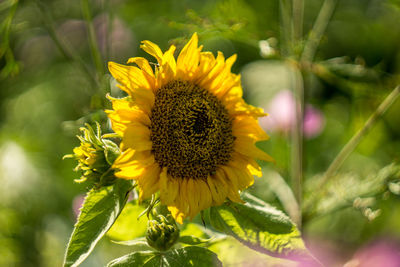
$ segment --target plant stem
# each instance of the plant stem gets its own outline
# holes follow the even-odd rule
[[[54,28],[52,19],[50,15],[47,11],[45,6],[40,0],[36,0],[37,5],[42,14],[42,17],[44,21],[44,25],[50,37],[53,41],[63,56],[67,59],[76,62],[87,75],[94,89],[98,86],[98,83],[85,63],[80,57],[71,52],[69,48],[61,41],[56,32]]]
[[[105,72],[104,69],[102,57],[99,49],[95,32],[92,19],[91,13],[90,11],[89,0],[82,0],[81,3],[82,8],[82,12],[87,24],[89,39],[89,44],[95,66],[100,79],[101,79]]]
[[[105,45],[105,53],[104,58],[107,63],[110,59],[112,43],[112,39],[111,37],[113,29],[113,22],[114,18],[111,6],[109,0],[104,0],[103,3],[103,10],[107,13],[106,20],[106,33],[105,42],[104,47]],[[107,93],[111,92],[110,78],[109,76],[105,76],[105,89]]]
[[[292,80],[293,92],[295,100],[295,112],[296,116],[295,120],[295,124],[291,132],[291,142],[292,146],[291,153],[291,169],[292,189],[298,205],[300,208],[302,199],[302,191],[303,169],[303,131],[304,97],[304,84],[302,74],[296,64],[293,66],[292,75],[293,75]],[[301,214],[299,211],[298,222],[297,220],[298,227],[301,227]]]
[[[303,32],[303,27],[304,7],[304,0],[293,0],[293,22],[294,38],[297,42],[298,41],[302,38]]]
[[[293,38],[293,26],[291,18],[290,10],[290,5],[287,0],[280,0],[279,3],[280,3],[280,7],[281,23],[280,32],[282,43],[282,55],[285,57],[289,57],[291,54],[291,49]]]
[[[113,18],[114,18],[112,10],[110,5],[110,1],[108,0],[103,0],[102,5],[103,3],[103,8],[104,12],[107,12],[106,21],[105,41],[104,45],[105,49],[104,58],[107,62],[110,58],[111,46],[111,40],[112,42],[111,36],[113,29]]]
[[[283,177],[277,172],[268,173],[269,181],[269,185],[272,190],[281,203],[284,209],[292,220],[296,223],[298,227],[300,227],[301,221],[301,211],[297,201],[291,189],[288,185]]]
[[[333,176],[343,163],[346,159],[356,147],[362,139],[368,132],[371,128],[377,121],[394,102],[400,94],[400,84],[388,95],[375,111],[369,118],[361,129],[352,137],[335,158],[328,168],[323,177],[320,183],[318,188],[321,188],[327,182],[329,178]]]
[[[297,71],[293,72],[295,76],[294,81],[294,91],[296,99],[296,115],[297,113],[296,122],[296,131],[293,131],[292,142],[294,147],[292,151],[292,176],[293,190],[300,207],[302,206],[300,201],[302,197],[302,152],[304,103],[304,83],[302,73],[297,67]],[[317,48],[331,18],[336,5],[337,0],[324,0],[324,2],[315,21],[312,29],[305,44],[300,60],[300,67],[305,67],[309,65],[313,62]],[[301,31],[304,8],[304,4],[302,0],[293,0],[293,18],[295,22],[296,34],[300,33]],[[295,160],[297,156],[300,160]]]
[[[301,62],[309,62],[313,61],[317,48],[325,31],[330,20],[336,5],[337,0],[325,0],[320,10],[316,20],[307,40],[301,57]]]

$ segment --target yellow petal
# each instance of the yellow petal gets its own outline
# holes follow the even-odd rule
[[[174,45],[171,45],[169,49],[165,52],[163,56],[161,65],[159,68],[157,75],[157,79],[158,85],[157,83],[158,88],[163,86],[175,79],[176,71],[176,62],[174,57],[174,53],[176,48]]]
[[[139,123],[149,127],[151,125],[151,121],[148,115],[143,112],[144,111],[138,110],[123,110],[119,109],[121,110],[111,111],[106,111],[107,114],[110,119],[120,123],[126,124],[135,123]]]
[[[161,65],[162,63],[163,54],[161,50],[158,45],[155,44],[150,41],[144,40],[146,41],[142,41],[142,43],[140,47],[142,49],[149,54],[156,58],[159,64]]]
[[[242,203],[244,202],[240,199],[239,190],[237,187],[227,175],[225,171],[225,169],[221,168],[217,170],[217,175],[223,179],[226,184],[227,191],[227,195],[230,200],[234,202],[237,202]]]
[[[122,152],[120,156],[114,161],[112,168],[118,170],[115,175],[120,178],[129,179],[137,179],[144,173],[147,166],[154,164],[154,157],[151,153],[147,152],[140,152],[129,149],[123,152]]]
[[[274,162],[274,159],[263,151],[257,148],[254,143],[254,139],[246,137],[239,136],[235,141],[234,146],[234,150],[239,153],[249,157],[266,161],[273,162]]]
[[[189,212],[190,212],[189,216],[190,216],[192,220],[194,216],[199,212],[200,208],[200,200],[202,196],[200,191],[198,187],[196,187],[197,183],[194,179],[188,179],[187,182],[188,199],[189,207]]]
[[[113,107],[118,107],[113,110],[106,110],[107,115],[111,121],[111,125],[115,133],[116,133],[122,137],[124,132],[130,123],[140,123],[144,125],[149,127],[151,124],[150,117],[136,106],[131,106],[126,103],[130,103],[132,101],[126,101],[112,100]]]
[[[140,69],[141,69],[151,76],[154,77],[154,74],[152,69],[147,59],[146,59],[142,57],[135,57],[133,58],[129,58],[127,62],[127,64],[133,63],[138,65]]]
[[[169,177],[167,174],[167,169],[164,167],[160,174],[160,179],[159,183],[160,191],[160,199],[163,204],[168,206],[173,205],[174,205],[176,197],[178,196],[179,188],[179,181],[175,178]]]
[[[233,152],[232,155],[232,161],[236,163],[231,164],[234,166],[244,166],[245,164],[245,168],[247,168],[252,175],[255,175],[259,177],[262,177],[262,172],[261,168],[257,162],[254,159],[236,152]]]
[[[138,123],[130,123],[132,124],[128,124],[126,129],[124,132],[122,137],[121,150],[125,150],[126,149],[131,148],[137,151],[141,151],[150,150],[152,149],[152,143],[150,139],[150,135],[151,133],[150,129],[142,124]]]
[[[135,57],[133,58],[128,59],[127,63],[134,63],[138,65],[141,70],[142,70],[145,77],[148,81],[151,86],[153,87],[153,92],[155,88],[155,76],[153,70],[150,65],[147,59],[146,59],[142,57]]]
[[[238,97],[242,97],[243,93],[243,90],[241,84],[240,75],[230,74],[225,77],[221,84],[217,85],[217,89],[215,89],[215,94],[220,100],[229,99],[228,95],[234,95]]]
[[[150,165],[154,164],[155,160],[153,155],[149,152],[140,152],[130,149],[128,149],[120,154],[114,162],[112,168],[117,169],[118,171],[115,176],[126,179],[136,179],[141,176],[144,172],[146,167]]]
[[[223,100],[223,102],[225,106],[228,110],[230,114],[232,117],[241,116],[246,115],[244,116],[262,117],[267,115],[263,110],[262,108],[257,108],[247,104],[244,101],[241,97],[231,96]]]
[[[126,166],[128,167],[123,167],[118,170],[115,174],[116,177],[126,179],[137,179],[142,175],[143,175],[145,168],[139,168],[136,166]]]
[[[172,216],[174,217],[175,221],[179,223],[179,224],[183,224],[183,220],[185,216],[176,206],[168,206],[168,210],[170,211]]]
[[[229,58],[225,61],[221,70],[215,77],[216,78],[211,79],[208,83],[204,84],[205,87],[214,92],[214,93],[218,98],[221,94],[222,95],[234,85],[241,81],[235,81],[235,77],[237,76],[231,73],[231,69],[232,65],[236,59],[236,54],[235,54]]]
[[[198,48],[198,38],[197,33],[194,33],[191,39],[190,40],[184,47],[180,53],[177,60],[177,77],[184,80],[191,80],[199,64],[200,56],[200,51]]]
[[[217,174],[216,174],[212,176],[208,176],[207,181],[208,185],[210,189],[211,195],[212,193],[213,203],[215,205],[220,205],[225,201],[227,193],[226,190],[226,186],[221,180],[222,178],[217,177]]]
[[[200,55],[199,65],[196,72],[195,76],[194,76],[192,81],[197,84],[199,83],[201,79],[207,75],[212,69],[215,65],[216,63],[214,55],[210,52],[201,52]]]
[[[177,198],[175,201],[175,204],[180,210],[184,215],[184,217],[187,217],[190,213],[189,194],[187,184],[188,186],[188,179],[179,179],[179,190]]]
[[[119,87],[133,97],[134,92],[136,88],[144,88],[149,90],[152,89],[152,86],[146,78],[143,73],[139,68],[132,66],[127,66],[115,63],[116,62],[109,62],[108,64],[109,70],[113,77],[123,86]]]
[[[222,168],[225,174],[225,179],[229,180],[232,184],[235,191],[241,190],[242,189],[242,185],[240,180],[237,174],[235,169],[233,169],[229,166],[223,166],[220,168]]]
[[[201,179],[199,179],[195,181],[195,189],[199,190],[200,194],[201,198],[200,196],[199,210],[197,210],[196,214],[200,211],[210,207],[212,204],[212,196],[209,188],[206,181]]]
[[[120,109],[129,110],[139,109],[135,103],[131,101],[130,97],[120,98],[114,98],[108,94],[107,93],[106,98],[111,101],[113,109],[116,110]]]
[[[143,200],[149,197],[156,192],[159,188],[159,182],[161,169],[157,163],[154,163],[154,164],[147,167],[143,175],[138,179],[138,183],[141,189],[140,191],[140,195],[139,196],[140,200]]]
[[[231,162],[228,166],[231,171],[232,175],[235,175],[237,180],[238,188],[238,189],[242,191],[250,186],[254,184],[254,178],[253,176],[247,168],[247,166],[243,168],[238,168],[238,165],[237,167],[236,162]]]
[[[154,93],[150,90],[145,89],[141,88],[136,88],[133,93],[132,97],[135,104],[142,110],[148,114],[151,114],[151,110],[154,105],[155,97]]]
[[[232,129],[233,131],[233,135],[236,136],[240,135],[245,136],[251,137],[257,141],[263,140],[267,140],[270,138],[269,137],[265,132],[259,125],[258,121],[254,117],[248,116],[237,116],[233,121]]]
[[[220,74],[223,69],[225,65],[225,61],[224,56],[221,52],[218,52],[218,55],[216,59],[216,62],[211,71],[205,74],[204,77],[198,77],[200,78],[199,82],[199,86],[206,89],[209,89],[208,85]]]

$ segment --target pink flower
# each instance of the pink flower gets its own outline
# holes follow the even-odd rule
[[[319,135],[322,131],[325,125],[325,120],[322,112],[311,105],[306,105],[303,126],[303,132],[305,137],[309,139],[313,138]]]
[[[400,244],[393,241],[387,240],[380,240],[374,242],[359,250],[354,254],[353,259],[345,264],[345,267],[396,267],[400,266]]]
[[[288,134],[295,126],[296,114],[296,104],[294,96],[290,90],[281,90],[272,99],[269,104],[265,109],[269,114],[269,116],[260,119],[260,124],[268,131]],[[303,132],[305,137],[309,139],[316,137],[322,132],[325,124],[325,120],[322,112],[311,105],[307,104],[304,111]]]
[[[269,114],[269,116],[261,118],[260,122],[265,129],[269,131],[276,132],[280,132],[287,133],[291,130],[295,123],[296,114],[295,111],[295,101],[292,92],[288,90],[282,90],[276,94],[265,109]]]

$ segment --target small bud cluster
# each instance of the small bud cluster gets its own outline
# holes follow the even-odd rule
[[[78,161],[78,165],[73,170],[82,172],[82,176],[74,181],[79,183],[87,181],[92,182],[97,187],[106,186],[112,184],[115,179],[113,171],[111,167],[114,161],[120,153],[118,146],[113,142],[104,138],[101,134],[100,124],[96,123],[96,131],[88,124],[81,128],[80,129],[83,134],[82,136],[76,136],[80,141],[80,146],[73,149],[73,154],[65,155],[64,158],[73,158]]]
[[[146,238],[147,241],[150,246],[158,250],[163,251],[167,250],[175,244],[179,237],[179,229],[176,224],[172,216],[168,214],[166,217],[162,215],[158,215],[155,220],[149,220],[147,229]]]

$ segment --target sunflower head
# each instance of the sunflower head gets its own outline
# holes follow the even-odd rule
[[[64,158],[74,158],[78,163],[74,170],[77,171],[81,171],[82,175],[81,178],[74,180],[79,183],[89,181],[96,185],[97,187],[111,184],[115,179],[113,172],[115,171],[110,171],[113,163],[119,154],[119,149],[117,145],[111,141],[103,138],[101,134],[100,125],[96,123],[96,133],[88,123],[85,127],[79,128],[83,134],[81,136],[77,136],[80,141],[80,146],[73,148],[73,154],[65,155]]]
[[[236,59],[236,55],[227,58],[219,51],[216,58],[211,52],[202,52],[202,46],[198,46],[198,37],[195,33],[176,59],[174,58],[175,46],[171,46],[165,53],[157,45],[149,41],[143,41],[141,48],[157,60],[154,69],[147,60],[140,57],[131,58],[127,61],[137,66],[109,63],[109,70],[119,84],[120,88],[129,95],[124,99],[111,98],[113,109],[107,111],[114,131],[122,137],[121,148],[122,153],[113,164],[118,178],[136,180],[140,189],[140,198],[144,199],[158,192],[161,202],[166,205],[175,219],[180,223],[187,217],[192,218],[201,211],[213,205],[220,205],[227,199],[237,202],[241,201],[239,193],[254,183],[253,175],[262,176],[261,169],[255,159],[271,161],[271,157],[254,146],[257,141],[269,139],[267,135],[259,126],[257,118],[266,115],[262,110],[246,104],[242,98],[242,91],[240,76],[232,73],[231,68]]]

